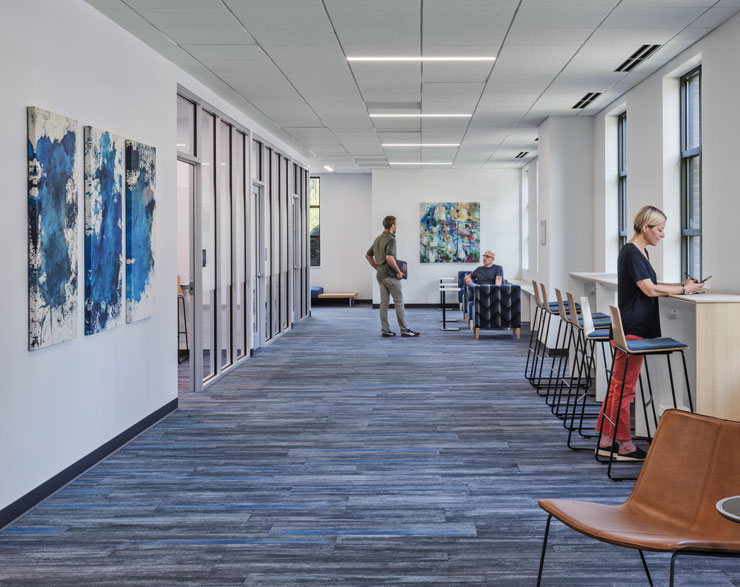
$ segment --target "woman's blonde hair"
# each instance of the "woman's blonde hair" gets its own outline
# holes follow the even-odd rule
[[[659,209],[651,205],[647,205],[639,210],[634,219],[633,225],[634,231],[638,234],[640,234],[643,226],[648,225],[648,227],[652,228],[666,222],[667,218],[665,214]]]

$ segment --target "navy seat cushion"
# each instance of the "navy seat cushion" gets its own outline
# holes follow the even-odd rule
[[[688,345],[686,344],[671,338],[658,338],[656,339],[630,340],[627,341],[628,350],[632,352],[639,353],[657,352],[662,350],[677,349],[687,349]]]
[[[586,338],[593,339],[609,339],[610,335],[610,329],[597,329],[597,330],[588,334]]]
[[[318,298],[319,295],[324,292],[324,291],[323,287],[317,286],[311,286],[311,298],[314,299]]]

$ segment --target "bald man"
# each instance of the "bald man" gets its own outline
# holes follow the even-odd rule
[[[465,277],[465,282],[468,286],[471,282],[478,284],[494,284],[498,285],[502,283],[503,279],[503,270],[501,266],[494,264],[495,254],[488,249],[483,255],[483,266],[477,268]]]

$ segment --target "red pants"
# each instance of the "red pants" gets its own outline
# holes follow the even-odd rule
[[[636,387],[643,362],[643,355],[630,355],[627,371],[625,376],[625,364],[628,355],[617,349],[615,353],[611,382],[608,395],[608,405],[602,404],[601,412],[595,429],[600,429],[605,409],[607,417],[616,423],[617,417],[617,411],[619,404],[623,378],[624,385],[616,437],[614,435],[614,427],[609,420],[603,418],[603,434],[619,441],[631,441],[630,420],[630,406],[636,395]],[[640,340],[643,338],[635,335],[627,335],[626,340]]]

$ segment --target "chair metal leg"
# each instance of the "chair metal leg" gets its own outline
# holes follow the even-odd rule
[[[649,362],[645,356],[644,364],[645,368],[649,394],[654,424],[654,429],[657,429],[658,423],[658,419],[655,404],[654,396],[652,390],[651,381],[649,373]]]
[[[672,554],[670,566],[670,570],[669,587],[673,587],[674,583],[675,566],[675,562],[678,555],[680,555],[679,554],[678,550]]]
[[[653,587],[653,582],[650,574],[649,569],[647,564],[642,550],[638,550],[639,553],[642,561],[643,566],[647,576],[648,580],[650,586]]]
[[[547,519],[543,542],[538,574],[537,587],[540,587],[545,556],[547,543],[549,532],[550,525],[552,517],[552,514],[549,514]]]
[[[690,410],[692,413],[694,412],[693,401],[691,396],[691,392],[690,388],[689,379],[686,362],[685,355],[683,350],[680,351],[681,354],[684,372],[685,376],[686,386]]]
[[[671,364],[670,359],[670,354],[666,354],[666,357],[668,365],[669,377],[672,396],[673,402],[673,407],[676,408],[678,407],[677,402],[675,391],[675,387],[673,377]]]

